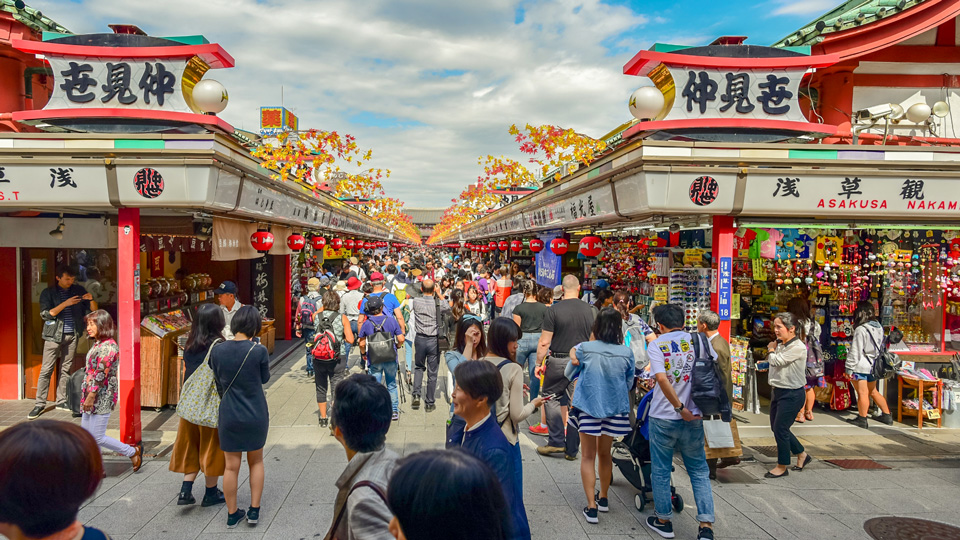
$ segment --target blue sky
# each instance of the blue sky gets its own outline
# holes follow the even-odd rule
[[[406,201],[408,207],[443,207],[480,173],[476,157],[489,154],[519,156],[507,129],[512,124],[555,124],[598,137],[630,118],[626,98],[646,80],[622,75],[622,65],[637,52],[657,42],[704,46],[720,35],[747,35],[751,44],[768,45],[839,4],[842,0],[768,1],[562,0],[240,0],[26,0],[29,4],[76,33],[108,32],[107,23],[133,23],[155,36],[201,34],[225,47],[236,59],[237,67],[208,73],[227,87],[231,100],[222,116],[238,128],[257,130],[259,107],[279,105],[282,86],[284,105],[300,117],[300,127],[334,130],[355,135],[362,147],[374,149],[374,166],[392,169],[392,176],[384,183],[389,195]]]

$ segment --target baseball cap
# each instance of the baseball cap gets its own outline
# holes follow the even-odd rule
[[[382,273],[378,272],[372,272],[370,276],[370,280],[375,282],[380,281],[384,281],[384,276]]]
[[[553,292],[553,296],[554,300],[558,300],[562,299],[563,295],[563,290],[562,285],[558,285],[554,287]]]
[[[219,286],[214,292],[215,295],[226,294],[231,294],[236,295],[238,291],[237,285],[231,281],[223,281]]]
[[[321,286],[321,280],[315,277],[313,277],[308,280],[307,286],[310,287],[316,288]]]
[[[371,295],[367,297],[366,302],[364,308],[364,312],[368,315],[374,312],[382,311],[384,305],[381,296],[376,296]]]
[[[607,281],[603,279],[599,279],[595,281],[594,286],[597,289],[604,289],[609,287],[609,285]]]
[[[320,278],[319,281],[319,286],[322,287],[326,287],[330,285],[331,281],[329,277],[323,276],[325,277]]]
[[[347,290],[356,290],[361,288],[362,282],[358,278],[354,277],[350,277],[347,282]]]

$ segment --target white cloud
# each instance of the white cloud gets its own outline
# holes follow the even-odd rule
[[[837,6],[837,0],[805,0],[801,1],[793,0],[778,0],[779,7],[772,12],[772,15],[819,15]]]
[[[257,129],[259,106],[278,105],[282,84],[285,104],[300,117],[301,126],[337,130],[355,135],[363,148],[373,148],[375,165],[393,170],[386,186],[389,195],[404,199],[409,207],[444,206],[480,173],[477,156],[506,154],[520,157],[507,130],[510,124],[556,124],[598,137],[629,118],[625,100],[642,81],[622,75],[622,65],[639,49],[654,42],[641,33],[647,18],[628,9],[594,0],[555,0],[524,4],[524,19],[514,25],[517,0],[490,0],[472,3],[446,0],[203,0],[84,0],[78,3],[55,0],[31,0],[30,4],[76,33],[107,33],[106,23],[135,23],[154,36],[200,34],[223,45],[236,59],[236,68],[208,74],[226,85],[232,101],[222,116],[229,122],[249,130]],[[610,57],[607,45],[625,43],[637,48]],[[397,119],[385,126],[371,125],[365,118]],[[443,70],[454,70],[455,76],[442,76]]]

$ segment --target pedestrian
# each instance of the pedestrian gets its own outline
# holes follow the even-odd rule
[[[392,399],[393,421],[399,420],[399,402],[397,384],[398,361],[397,356],[397,347],[403,345],[404,339],[404,334],[396,319],[389,317],[384,313],[384,305],[380,297],[370,296],[367,300],[365,306],[366,319],[363,324],[358,335],[361,356],[369,367],[370,374],[374,376],[378,382],[384,382]]]
[[[336,292],[341,299],[345,295],[347,291],[347,287],[346,282],[342,280],[338,280],[334,286],[332,290]]]
[[[768,344],[768,354],[765,362],[769,364],[769,382],[773,393],[770,403],[770,424],[776,441],[778,453],[778,463],[776,467],[765,474],[766,478],[780,478],[789,474],[787,468],[791,462],[791,454],[797,455],[797,466],[793,469],[800,472],[812,459],[805,451],[804,447],[790,430],[799,411],[803,409],[805,398],[804,392],[807,349],[801,337],[797,335],[799,328],[795,318],[790,312],[781,312],[774,320],[774,330],[777,340]]]
[[[516,360],[521,367],[529,370],[529,377],[530,399],[535,399],[539,394],[540,384],[534,373],[536,366],[536,354],[542,328],[543,319],[548,306],[538,300],[539,287],[533,280],[528,280],[523,283],[524,301],[514,308],[511,315],[512,319],[520,328],[522,335],[518,345]]]
[[[344,327],[339,311],[340,303],[340,298],[334,291],[327,291],[322,297],[322,311],[317,315],[315,332],[318,342],[323,334],[327,332],[331,333],[336,346],[331,351],[333,358],[329,359],[314,359],[316,396],[318,405],[319,427],[327,427],[328,423],[327,410],[328,406],[327,401],[328,388],[332,390],[344,378],[347,367],[347,358],[344,352],[344,344],[355,339],[349,327]],[[313,356],[312,351],[307,356]]]
[[[513,283],[510,296],[505,299],[499,316],[502,317],[512,318],[513,313],[515,308],[523,302],[526,296],[525,287],[527,280],[517,277],[511,282]]]
[[[455,379],[453,375],[458,365],[465,361],[479,360],[487,355],[487,347],[482,322],[475,316],[469,315],[462,318],[458,323],[452,349],[445,352],[444,356],[451,379],[450,388],[455,388]],[[454,407],[451,402],[450,412],[452,416]]]
[[[346,334],[346,328],[350,328],[353,336],[356,336],[359,330],[358,323],[360,312],[360,305],[364,298],[363,294],[360,290],[362,286],[362,282],[357,278],[352,276],[346,282],[347,291],[341,298],[340,310],[343,324]],[[348,358],[348,368],[352,366],[349,365],[349,354],[355,343],[348,340],[344,345],[345,353]]]
[[[486,318],[486,307],[481,298],[481,295],[478,289],[475,285],[471,285],[467,290],[466,296],[465,307],[469,312],[477,317],[482,321]]]
[[[597,298],[597,294],[602,290],[609,290],[609,283],[604,279],[597,279],[593,284],[593,289],[583,294],[582,300],[587,303],[592,305],[596,303]]]
[[[108,536],[100,530],[85,526],[78,519],[80,506],[95,494],[104,476],[104,468],[98,444],[86,430],[72,423],[49,420],[40,420],[32,423],[21,423],[0,431],[0,536],[12,540],[59,539],[82,540],[108,540]]]
[[[87,354],[84,379],[81,387],[82,403],[82,417],[81,424],[94,438],[99,445],[130,458],[135,473],[142,467],[142,442],[133,447],[106,435],[106,430],[112,412],[118,402],[118,390],[119,348],[115,340],[116,331],[113,319],[106,311],[99,309],[85,316],[86,330],[87,334],[94,343]]]
[[[362,281],[367,281],[367,273],[363,269],[360,264],[359,260],[355,256],[349,258],[350,265],[348,268],[349,272],[355,277]]]
[[[55,276],[56,284],[43,290],[39,297],[40,313],[43,327],[41,335],[43,341],[42,354],[42,362],[38,379],[35,406],[26,417],[33,421],[46,411],[50,380],[59,360],[61,364],[55,395],[55,407],[60,410],[69,411],[66,401],[67,381],[72,370],[80,329],[86,315],[97,309],[97,305],[92,295],[75,282],[78,271],[75,267],[67,265],[57,267]]]
[[[857,399],[858,416],[848,422],[864,429],[868,428],[868,416],[871,398],[883,413],[876,419],[887,425],[893,425],[892,417],[887,403],[884,397],[877,389],[877,380],[872,374],[873,365],[879,357],[884,341],[884,330],[876,318],[876,311],[869,301],[860,301],[853,315],[855,325],[853,339],[845,363],[846,373],[852,377]]]
[[[439,366],[439,334],[441,330],[439,324],[443,312],[450,311],[449,303],[437,296],[435,289],[435,282],[430,279],[424,279],[421,288],[422,296],[413,299],[413,308],[417,326],[414,349],[415,357],[415,367],[411,407],[415,410],[420,408],[424,370],[427,374],[426,393],[423,397],[426,412],[432,412],[435,408],[437,377]]]
[[[556,398],[545,402],[546,418],[548,429],[548,440],[546,444],[537,448],[538,453],[545,455],[564,453],[567,460],[575,460],[578,450],[579,438],[574,429],[566,429],[568,409],[575,386],[563,375],[569,359],[569,351],[577,344],[589,340],[593,326],[595,314],[592,307],[579,300],[580,284],[576,276],[567,274],[562,281],[563,299],[548,308],[544,316],[537,354],[537,375],[542,379],[541,394],[554,394]]]
[[[506,266],[501,266],[498,270],[498,275],[494,275],[495,280],[493,286],[494,290],[493,305],[494,310],[491,318],[495,318],[500,316],[503,308],[508,297],[512,295],[513,283]]]
[[[729,344],[719,331],[720,319],[718,314],[709,310],[704,310],[698,315],[697,330],[708,338],[710,344],[716,354],[716,361],[722,380],[722,384],[729,400],[733,394],[731,355]],[[739,464],[741,460],[737,457],[712,458],[708,457],[708,465],[710,469],[710,479],[716,479],[716,470]],[[731,418],[731,426],[735,425],[735,420]]]
[[[446,540],[506,540],[510,530],[510,515],[497,476],[487,464],[467,452],[456,450],[427,450],[410,455],[400,461],[390,480],[387,499],[390,510],[394,516],[390,524],[390,531],[397,540],[432,540],[438,538]]]
[[[812,314],[809,301],[798,296],[788,300],[787,311],[794,315],[799,328],[798,334],[807,346],[809,359],[810,353],[810,347],[817,347],[820,341],[822,329]],[[796,420],[799,424],[814,419],[813,408],[816,401],[814,387],[827,387],[823,376],[811,376],[807,372],[805,387],[805,405],[798,414]]]
[[[714,502],[706,458],[702,415],[691,397],[692,383],[688,374],[692,373],[695,358],[691,335],[683,329],[685,322],[685,311],[678,304],[663,304],[654,308],[653,315],[657,323],[658,337],[647,347],[651,374],[656,382],[649,408],[649,437],[652,462],[651,477],[656,516],[647,517],[646,525],[663,538],[673,538],[671,479],[674,453],[679,450],[690,481],[697,508],[698,540],[713,540]],[[711,347],[709,351],[701,351],[702,355],[716,356]]]
[[[170,456],[169,471],[184,474],[183,482],[178,498],[178,505],[195,504],[192,488],[199,472],[204,473],[206,489],[201,504],[202,508],[225,503],[224,493],[218,489],[218,479],[225,474],[225,456],[220,446],[218,429],[194,424],[180,417],[175,442]],[[202,304],[198,309],[189,333],[183,355],[184,367],[184,383],[207,360],[212,347],[223,341],[222,333],[225,322],[222,310],[214,304]]]
[[[223,311],[225,319],[225,325],[223,333],[224,340],[233,340],[233,335],[231,331],[231,321],[236,314],[243,305],[238,299],[238,289],[236,284],[231,281],[223,281],[214,292],[216,301]]]
[[[373,297],[379,298],[382,302],[383,306],[382,311],[384,315],[395,320],[399,325],[405,335],[406,329],[403,317],[400,303],[397,297],[384,288],[385,282],[385,278],[383,274],[379,272],[371,272],[369,284],[372,286],[372,290],[363,301],[360,306],[360,314],[358,320],[358,326],[362,326],[365,319],[365,305],[368,300]]]
[[[391,475],[395,469],[399,455],[385,447],[386,436],[391,424],[392,398],[384,387],[370,375],[356,374],[346,378],[336,386],[331,421],[334,438],[344,447],[348,463],[336,482],[337,492],[333,512],[334,520],[324,540],[389,540],[393,537],[390,531],[392,516],[387,504],[386,492]]]
[[[234,339],[218,345],[211,351],[210,362],[221,399],[218,423],[220,445],[225,454],[224,493],[228,509],[227,528],[234,528],[246,516],[248,523],[252,525],[258,523],[261,499],[265,478],[263,459],[263,450],[269,428],[269,411],[263,387],[270,379],[269,357],[266,347],[251,341],[262,325],[260,313],[252,306],[243,306],[238,310],[231,323],[231,331]],[[238,476],[243,452],[247,455],[251,501],[247,513],[238,508]]]
[[[449,304],[453,315],[454,321],[459,321],[467,311],[464,294],[462,290],[455,288],[451,290],[449,297]]]
[[[614,297],[614,293],[608,289],[604,288],[597,291],[593,296],[595,300],[592,305],[598,312],[603,309],[609,307],[613,307]]]
[[[321,311],[321,295],[319,291],[321,284],[321,279],[314,277],[308,280],[307,287],[308,293],[300,298],[297,306],[295,324],[297,337],[301,337],[305,340],[306,354],[306,370],[308,376],[313,377],[314,373],[313,358],[311,353],[314,339],[317,313]]]
[[[530,540],[530,531],[524,504],[522,486],[515,471],[516,463],[514,445],[510,444],[492,413],[493,407],[503,393],[503,380],[496,367],[490,361],[462,362],[456,369],[455,376],[457,383],[453,396],[455,414],[463,419],[463,425],[453,424],[461,429],[451,429],[447,438],[447,448],[461,447],[488,465],[495,473],[500,483],[511,519],[511,532],[508,538]]]
[[[622,316],[616,309],[604,308],[595,320],[592,331],[593,339],[576,345],[570,352],[570,361],[565,369],[565,376],[569,379],[578,378],[577,389],[573,397],[569,422],[579,433],[582,452],[581,459],[581,478],[587,501],[583,513],[588,523],[599,523],[598,512],[609,512],[608,493],[613,467],[611,449],[614,438],[623,437],[631,433],[629,394],[634,385],[636,370],[632,351],[623,344]],[[595,492],[597,471],[600,478],[600,490]]]

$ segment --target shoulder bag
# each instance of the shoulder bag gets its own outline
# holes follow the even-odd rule
[[[215,376],[209,362],[212,349],[223,340],[217,339],[209,348],[204,360],[191,376],[182,385],[177,407],[177,414],[185,420],[195,425],[216,428],[218,424],[220,397],[215,386]]]
[[[357,489],[361,487],[367,487],[374,491],[379,498],[386,504],[387,501],[386,494],[380,486],[370,481],[360,481],[353,485],[347,494],[343,505],[337,515],[326,537],[333,540],[339,540],[335,535],[344,516],[347,506],[347,500],[352,493]]]
[[[872,376],[879,380],[890,378],[894,374],[901,368],[902,363],[898,355],[889,351],[886,346],[883,347],[879,346],[868,329],[867,333],[878,352],[876,358],[873,359],[873,364],[871,370]]]

